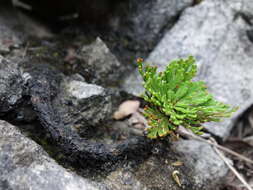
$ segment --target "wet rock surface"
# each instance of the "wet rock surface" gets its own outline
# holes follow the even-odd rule
[[[253,87],[251,69],[252,58],[253,53],[252,44],[249,40],[247,34],[247,30],[251,28],[246,21],[240,16],[236,17],[237,13],[244,10],[240,6],[242,2],[234,3],[223,1],[209,1],[207,0],[192,8],[187,9],[180,18],[179,22],[169,31],[150,55],[147,61],[156,64],[160,69],[164,69],[170,60],[191,55],[195,56],[199,68],[199,72],[197,76],[197,80],[202,80],[206,82],[210,92],[214,94],[217,99],[226,103],[236,106],[240,106],[239,113],[241,113],[252,104],[252,91]],[[222,138],[228,137],[233,125],[233,120],[227,118],[223,123],[215,124],[207,124],[206,127],[211,133]],[[127,79],[124,88],[129,92],[137,94],[144,90],[141,86],[141,79],[137,71]]]

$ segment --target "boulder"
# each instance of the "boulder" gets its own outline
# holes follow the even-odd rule
[[[14,126],[6,122],[1,120],[0,123],[0,189],[5,190],[23,190],[27,189],[34,190],[80,190],[95,190],[102,189],[89,180],[81,177],[67,170],[58,164],[52,159],[48,155],[40,146],[20,133],[20,131]]]
[[[178,17],[185,8],[192,6],[193,2],[192,0],[180,0],[182,1],[172,0],[167,1],[159,0],[141,0],[137,1],[133,0],[124,0],[117,5],[115,13],[110,17],[110,21],[107,26],[110,32],[103,35],[103,39],[107,39],[112,51],[117,55],[118,59],[125,64],[127,64],[123,66],[133,66],[134,59],[140,56],[145,57],[148,55],[163,36],[177,21]]]
[[[123,16],[119,19],[119,25],[114,25],[116,31],[120,31],[124,35],[129,38],[136,41],[137,43],[148,46],[153,45],[163,36],[164,31],[168,30],[172,25],[176,22],[177,18],[183,10],[193,4],[192,0],[184,0],[180,1],[174,0],[165,1],[161,0],[155,0],[151,1],[147,0],[136,1],[132,0],[128,0],[123,3],[121,8],[120,6],[118,10]],[[148,47],[143,46],[143,47],[139,46],[140,50]]]

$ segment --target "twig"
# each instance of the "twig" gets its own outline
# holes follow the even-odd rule
[[[239,159],[249,163],[252,164],[253,164],[253,160],[250,159],[232,150],[218,144],[216,144],[212,142],[206,140],[200,137],[195,135],[196,134],[191,133],[185,129],[183,129],[180,127],[178,131],[178,133],[182,136],[190,138],[201,141],[202,142],[204,142],[214,146],[218,148],[223,151],[228,153],[239,158]]]
[[[219,151],[217,147],[213,147],[216,152],[225,163],[229,168],[241,182],[248,190],[253,190],[250,186],[241,175],[229,162],[225,156],[220,152],[222,151]],[[212,143],[216,144],[216,141],[213,140]]]

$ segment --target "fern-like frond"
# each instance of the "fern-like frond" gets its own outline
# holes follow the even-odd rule
[[[144,65],[143,60],[139,59],[138,64],[139,71],[144,81],[144,86],[145,90],[144,99],[150,104],[145,110],[145,115],[149,122],[150,127],[148,130],[148,137],[155,138],[165,136],[176,130],[179,125],[183,126],[190,129],[196,134],[200,134],[202,129],[201,124],[205,122],[216,121],[220,121],[223,117],[229,117],[237,108],[230,108],[230,106],[215,100],[212,95],[208,93],[205,83],[201,81],[192,81],[193,77],[196,75],[197,69],[194,58],[191,56],[186,59],[175,60],[170,63],[163,72],[157,72],[157,67],[148,65]]]

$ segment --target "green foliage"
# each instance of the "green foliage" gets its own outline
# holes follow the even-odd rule
[[[228,117],[237,109],[233,108],[230,108],[230,106],[215,100],[212,95],[208,93],[205,83],[201,81],[192,81],[193,77],[196,75],[197,69],[194,58],[191,56],[186,59],[175,60],[170,63],[163,72],[157,72],[157,67],[146,65],[144,65],[143,60],[139,59],[137,61],[140,74],[143,78],[145,91],[144,98],[150,105],[146,106],[144,114],[148,121],[150,128],[148,128],[148,137],[151,138],[163,137],[174,132],[180,125],[190,129],[197,134],[201,134],[201,124],[207,122],[213,121],[217,122],[221,120],[221,118]]]

